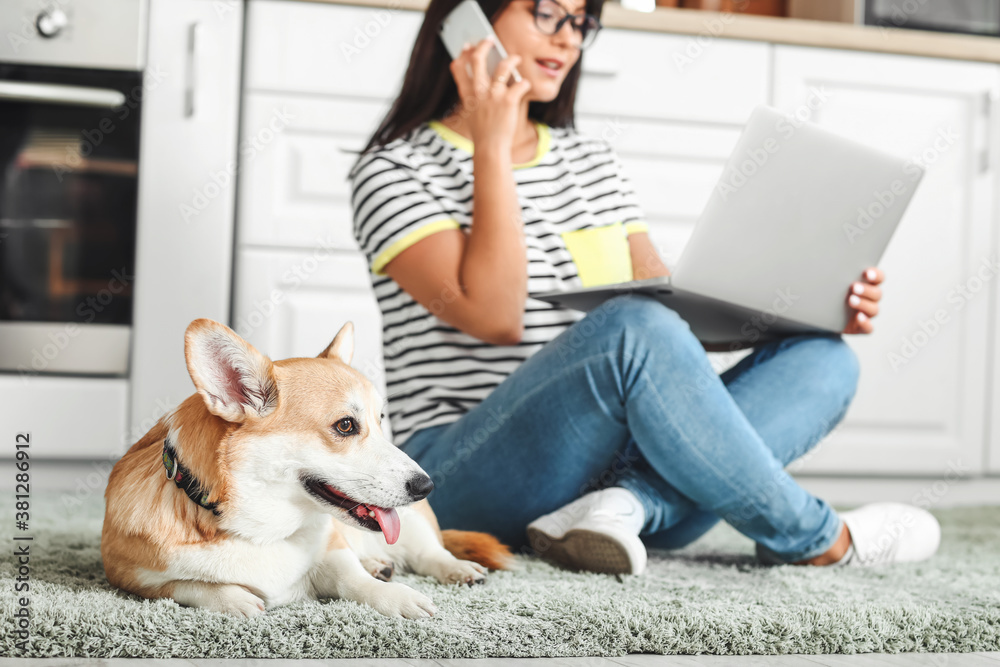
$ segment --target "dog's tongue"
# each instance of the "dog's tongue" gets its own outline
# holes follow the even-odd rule
[[[393,544],[397,541],[400,530],[400,521],[396,510],[391,508],[387,509],[375,506],[368,506],[374,511],[376,519],[383,533],[388,544]]]

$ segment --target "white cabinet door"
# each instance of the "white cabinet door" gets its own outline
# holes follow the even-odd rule
[[[775,47],[774,105],[834,131],[924,164],[928,171],[880,264],[886,275],[884,294],[873,334],[844,336],[861,359],[861,379],[857,394],[842,424],[795,471],[948,475],[951,468],[973,474],[983,471],[985,436],[989,297],[997,278],[982,275],[990,265],[991,227],[994,221],[996,166],[985,159],[990,139],[989,97],[998,94],[997,67],[989,64],[780,45]]]
[[[384,367],[382,363],[381,316],[369,279],[367,262],[363,255],[322,248],[301,251],[243,248],[238,251],[233,329],[273,361],[293,357],[316,357],[324,350],[347,321],[353,321],[355,332],[355,349],[351,365],[371,380],[381,394],[385,395]]]
[[[241,245],[302,248],[335,246],[348,251],[359,250],[353,235],[348,173],[357,156],[353,151],[360,151],[387,110],[390,103],[340,98],[251,92],[245,95],[241,143],[244,147],[240,175],[237,242]]]
[[[136,288],[131,376],[131,407],[129,436],[134,442],[147,432],[163,414],[195,391],[184,362],[184,331],[191,321],[204,316],[227,324],[230,308],[242,26],[242,3],[210,3],[202,0],[151,0],[147,82],[143,97],[140,155]]]

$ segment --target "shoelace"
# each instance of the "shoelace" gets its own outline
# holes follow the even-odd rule
[[[865,567],[894,561],[900,545],[902,534],[892,535],[883,524],[878,533],[876,540],[871,549],[863,553],[853,544],[854,554],[848,562],[857,560],[857,565]],[[888,543],[880,543],[886,538],[890,539]]]
[[[636,510],[633,506],[628,512],[622,511],[618,511],[607,509],[594,509],[590,511],[591,516],[598,516],[611,518],[620,517],[628,517],[636,514]]]

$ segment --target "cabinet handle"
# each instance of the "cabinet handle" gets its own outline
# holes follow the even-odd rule
[[[985,144],[980,157],[980,173],[987,173],[992,169],[991,159],[994,149],[994,145],[995,141],[994,136],[995,132],[994,127],[996,123],[993,121],[994,111],[1000,98],[1000,91],[996,90],[992,90],[983,94],[982,112],[986,120],[986,127],[984,140]]]
[[[608,77],[614,77],[618,75],[620,70],[620,65],[616,62],[608,60],[597,59],[597,60],[584,63],[581,68],[581,73],[586,75]]]
[[[202,29],[200,23],[196,22],[189,25],[187,33],[186,66],[186,83],[184,93],[184,117],[189,118],[195,117],[196,109],[195,99],[198,82],[197,77],[198,66],[200,59],[199,55]]]

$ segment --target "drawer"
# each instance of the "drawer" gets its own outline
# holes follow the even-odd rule
[[[104,378],[9,374],[0,374],[0,402],[4,404],[6,448],[2,458],[12,458],[14,451],[14,433],[28,432],[32,435],[29,453],[32,459],[94,459],[115,460],[125,452],[142,433],[131,439],[125,431],[128,406],[128,380],[123,378]]]
[[[348,173],[357,156],[346,151],[361,151],[390,103],[336,98],[327,99],[284,94],[278,95],[251,93],[245,99],[242,127],[241,150],[242,158],[238,193],[237,244],[308,248],[321,246],[358,250],[353,234]],[[279,127],[280,131],[268,132],[271,127]],[[285,119],[283,126],[274,119]]]
[[[605,28],[584,56],[576,104],[576,112],[743,125],[756,105],[767,103],[770,73],[769,56],[771,45],[759,42]]]
[[[399,90],[414,42],[424,16],[423,12],[384,8],[281,0],[250,0],[247,10],[245,88],[251,90],[302,92],[384,98],[395,97]]]

